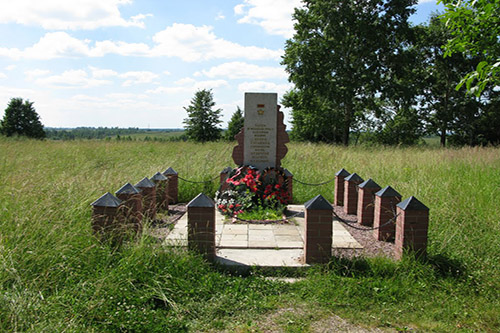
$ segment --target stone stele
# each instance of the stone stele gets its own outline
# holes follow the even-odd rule
[[[238,165],[251,165],[261,170],[268,167],[277,168],[281,166],[281,159],[287,154],[287,149],[285,145],[289,140],[283,120],[284,116],[279,110],[276,93],[245,93],[244,127],[240,133],[234,137],[238,140],[238,144],[233,151],[233,160]]]

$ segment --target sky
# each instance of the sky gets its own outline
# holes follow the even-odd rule
[[[203,89],[212,89],[216,108],[222,109],[222,127],[226,127],[237,106],[244,107],[244,92],[277,92],[279,98],[292,87],[280,62],[286,40],[293,36],[292,8],[300,6],[300,0],[22,0],[0,0],[0,114],[1,118],[11,98],[18,97],[32,101],[45,127],[101,127],[182,128],[187,114],[183,108],[188,106],[196,91]],[[431,13],[443,9],[435,0],[420,0],[410,21],[416,24],[427,22]],[[290,129],[290,111],[285,109],[285,121]]]

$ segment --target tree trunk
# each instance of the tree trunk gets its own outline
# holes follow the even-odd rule
[[[343,131],[343,135],[342,142],[344,146],[348,146],[349,142],[350,127],[351,123],[352,113],[353,107],[351,103],[350,102],[345,104],[344,122]]]
[[[440,139],[440,145],[443,149],[446,145],[446,126],[443,126],[442,130],[441,128]]]

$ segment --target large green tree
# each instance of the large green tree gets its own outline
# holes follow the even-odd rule
[[[458,88],[465,83],[467,90],[479,96],[488,85],[492,87],[500,84],[500,0],[441,0],[437,1],[445,5],[446,10],[442,18],[452,35],[446,46],[446,55],[450,56],[456,53],[462,53],[467,56],[476,57],[481,59],[474,70],[465,75]]]
[[[186,134],[189,139],[200,142],[214,141],[219,139],[221,130],[218,126],[221,122],[220,117],[221,109],[214,110],[215,103],[213,99],[213,95],[211,90],[204,89],[196,92],[189,106],[184,108],[188,114],[188,118],[184,119]]]
[[[387,72],[397,58],[398,53],[405,48],[405,36],[410,30],[408,18],[414,11],[415,0],[367,0],[353,1],[331,0],[304,0],[304,8],[296,9],[293,17],[296,21],[294,36],[286,42],[285,53],[282,63],[289,74],[289,80],[295,84],[295,90],[289,93],[282,103],[292,107],[293,130],[303,134],[304,139],[325,137],[327,141],[338,141],[340,131],[341,142],[347,146],[351,128],[359,116],[368,109],[375,108],[375,99],[389,79]]]
[[[235,135],[237,135],[241,130],[244,126],[244,119],[242,111],[238,105],[236,110],[233,114],[228,124],[228,129],[225,134],[225,139],[229,141],[235,140],[234,139]]]
[[[422,28],[418,44],[419,49],[423,57],[421,62],[426,70],[422,81],[424,85],[423,94],[423,108],[428,111],[429,133],[440,135],[440,143],[444,148],[448,134],[458,131],[457,127],[462,128],[461,121],[467,121],[467,115],[478,114],[479,102],[474,96],[463,94],[455,89],[463,77],[477,66],[477,60],[459,53],[444,58],[444,46],[451,37],[450,33],[443,22],[436,16],[432,16],[428,24]]]
[[[25,136],[33,138],[45,138],[46,134],[44,130],[43,126],[35,109],[33,106],[34,102],[30,102],[29,100],[23,101],[23,98],[12,98],[9,103],[5,111],[4,117],[0,122],[0,133],[7,136],[13,136],[17,135],[21,136]]]

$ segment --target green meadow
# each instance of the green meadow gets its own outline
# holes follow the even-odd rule
[[[430,208],[429,255],[425,260],[408,256],[399,262],[381,258],[352,260],[333,258],[329,264],[317,266],[305,271],[264,272],[256,270],[244,276],[229,273],[182,249],[165,248],[145,233],[140,240],[115,249],[96,240],[90,232],[91,202],[106,192],[114,192],[126,182],[134,184],[144,177],[172,167],[184,178],[197,181],[214,179],[225,166],[233,166],[231,155],[234,143],[213,143],[121,141],[42,141],[0,138],[0,331],[135,331],[139,332],[224,331],[258,332],[267,331],[306,332],[338,316],[358,327],[427,331],[478,331],[495,332],[500,330],[500,148],[460,148],[456,149],[377,147],[344,147],[321,144],[290,143],[283,164],[300,181],[317,183],[331,179],[341,167],[366,179],[372,178],[381,186],[391,185],[406,198],[413,195]],[[294,201],[301,204],[320,193],[333,202],[333,183],[315,188],[294,183]],[[180,201],[186,202],[202,191],[213,197],[218,185],[193,184],[179,180]],[[298,282],[292,283],[269,279],[269,275],[300,278]]]

